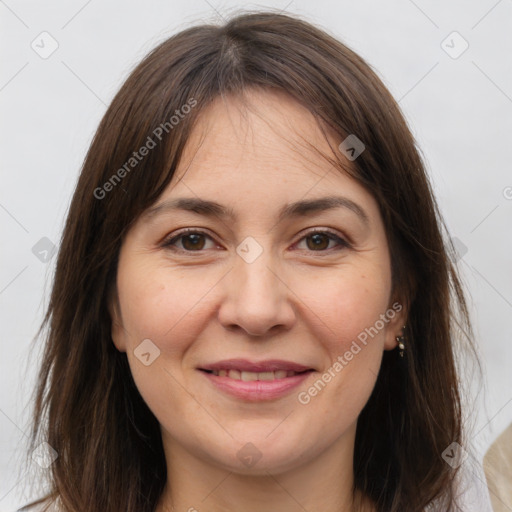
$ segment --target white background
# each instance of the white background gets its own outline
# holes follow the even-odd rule
[[[0,0],[1,67],[0,84],[1,126],[0,145],[1,157],[0,222],[2,237],[0,278],[1,335],[0,380],[0,511],[12,511],[32,496],[23,490],[28,482],[20,463],[28,426],[30,399],[37,363],[37,353],[28,361],[31,344],[46,305],[55,258],[44,264],[32,253],[32,247],[44,236],[57,244],[78,172],[94,132],[108,104],[133,66],[156,44],[172,34],[200,21],[221,21],[237,8],[274,8],[301,15],[324,28],[362,55],[377,71],[400,104],[422,149],[449,230],[467,250],[459,262],[472,299],[471,308],[485,372],[480,403],[471,412],[475,425],[473,437],[480,455],[512,420],[512,256],[512,178],[510,158],[512,122],[512,0],[434,1],[416,0],[368,1],[288,0],[256,4],[210,0],[128,2],[89,0],[26,2]],[[48,59],[42,59],[30,45],[45,30],[58,42],[58,48]],[[457,58],[450,57],[440,44],[455,30],[469,43],[469,48]],[[447,42],[457,53],[463,42],[451,36]]]

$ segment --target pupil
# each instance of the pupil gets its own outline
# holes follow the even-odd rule
[[[199,245],[201,247],[197,247],[196,243],[197,244],[202,235],[198,234],[188,234],[184,239],[183,244],[186,249],[200,249],[203,247],[204,243]]]
[[[314,241],[313,242],[313,248],[326,248],[325,243],[326,239],[327,240],[327,244],[328,246],[328,241],[327,237],[323,234],[313,234],[315,235],[311,235],[310,240]]]

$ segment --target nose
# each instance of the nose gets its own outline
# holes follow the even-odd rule
[[[234,266],[224,280],[225,292],[218,316],[220,322],[227,330],[243,330],[247,335],[262,337],[267,335],[290,329],[296,320],[296,314],[293,307],[293,295],[275,261],[264,251],[255,261],[249,263],[237,255]]]

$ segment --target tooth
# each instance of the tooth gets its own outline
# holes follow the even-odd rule
[[[241,380],[241,372],[238,370],[229,370],[227,374],[228,377],[233,379],[240,380]]]
[[[244,381],[254,381],[258,380],[258,374],[254,372],[241,371],[241,380]]]
[[[219,376],[217,375],[219,375],[219,371],[218,370],[214,370],[212,371],[213,375]]]
[[[292,371],[288,371],[286,376],[288,377],[292,377],[292,376],[296,375],[296,372]]]
[[[275,380],[276,379],[286,378],[287,376],[287,371],[283,370],[279,370],[274,372],[275,376]]]
[[[227,376],[227,370],[220,370],[215,374],[221,377],[223,377]]]
[[[257,375],[258,380],[274,380],[275,376],[273,371],[269,371],[267,372],[258,372]]]

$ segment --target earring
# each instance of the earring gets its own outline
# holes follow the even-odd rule
[[[406,326],[403,326],[403,333],[399,335],[395,338],[397,342],[399,351],[399,355],[403,358],[405,349],[405,330]]]

